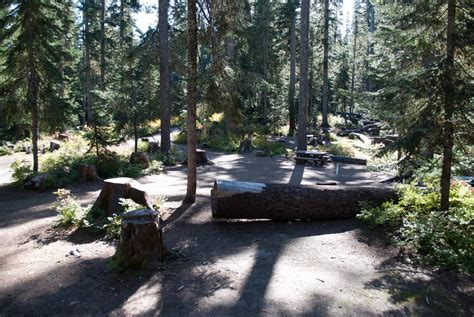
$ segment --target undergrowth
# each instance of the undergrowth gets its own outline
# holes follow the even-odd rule
[[[394,243],[422,262],[473,273],[474,269],[474,195],[470,186],[459,183],[453,185],[450,194],[450,211],[439,211],[439,179],[433,178],[422,181],[427,187],[418,187],[416,182],[399,186],[399,202],[385,202],[381,207],[372,207],[365,205],[358,218],[372,226],[384,226],[388,231]]]

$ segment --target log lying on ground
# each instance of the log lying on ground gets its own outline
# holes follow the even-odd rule
[[[331,155],[331,158],[333,162],[344,163],[350,164],[365,165],[367,164],[367,160],[365,159],[348,157],[344,156],[335,155]]]
[[[135,202],[150,209],[153,209],[152,203],[142,185],[138,182],[130,178],[122,177],[118,178],[114,178],[105,180],[98,198],[94,204],[92,209],[98,209],[103,210],[106,214],[106,216],[111,216],[120,210],[119,199],[122,198],[131,199]]]
[[[361,142],[366,143],[370,143],[370,139],[366,136],[364,134],[353,132],[352,131],[349,135],[349,138],[354,139],[356,138],[360,140]]]
[[[239,219],[266,219],[281,220],[304,219],[316,220],[354,218],[361,209],[360,202],[365,201],[378,205],[386,201],[397,199],[396,191],[390,187],[384,187],[379,184],[375,187],[335,186],[305,186],[299,185],[255,183],[231,181],[216,180],[211,195],[212,216],[216,218]]]
[[[120,239],[114,258],[125,268],[141,268],[149,261],[156,257],[159,260],[163,260],[167,252],[163,242],[161,221],[157,211],[149,209],[139,209],[122,214],[122,229]]]

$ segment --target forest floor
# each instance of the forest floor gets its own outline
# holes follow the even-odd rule
[[[232,180],[302,184],[313,184],[318,181],[337,180],[340,184],[353,185],[371,183],[387,176],[367,172],[363,166],[341,165],[337,176],[333,164],[322,167],[296,165],[282,157],[260,157],[208,152],[215,165],[198,168],[198,200],[192,206],[180,204],[186,189],[186,168],[180,167],[170,168],[158,175],[139,178],[151,194],[165,196],[167,200],[163,207],[165,245],[183,254],[185,258],[171,259],[163,265],[156,264],[146,270],[122,273],[109,269],[108,261],[114,253],[114,243],[83,232],[72,232],[55,227],[56,215],[50,207],[55,198],[51,190],[41,193],[21,191],[0,184],[0,316],[23,315],[129,315],[134,314],[172,316],[360,316],[380,315],[473,316],[473,279],[445,271],[437,271],[415,267],[390,247],[381,232],[367,230],[356,220],[296,222],[248,221],[214,222],[211,217],[210,190],[215,178]],[[93,202],[99,193],[101,182],[71,186],[71,190],[84,204]],[[0,157],[0,177],[8,176],[7,168],[10,157]],[[81,257],[70,255],[71,250],[79,250]]]

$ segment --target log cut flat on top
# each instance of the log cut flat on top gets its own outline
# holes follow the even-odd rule
[[[377,187],[363,186],[311,186],[280,184],[271,184],[216,180],[211,193],[212,218],[243,219],[270,219],[279,220],[308,219],[315,220],[354,218],[361,209],[360,202],[366,201],[378,206],[386,201],[398,199],[394,188],[377,185]]]

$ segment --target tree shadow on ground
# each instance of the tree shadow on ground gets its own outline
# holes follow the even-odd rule
[[[402,308],[389,310],[383,314],[390,316],[404,316],[408,315],[425,316],[474,316],[474,291],[472,287],[474,283],[474,278],[448,270],[440,270],[430,267],[423,267],[414,263],[408,263],[407,257],[399,253],[396,247],[392,246],[389,238],[384,230],[380,228],[372,229],[364,228],[358,232],[358,240],[367,244],[377,250],[384,248],[391,248],[393,256],[383,262],[375,268],[381,276],[366,283],[364,287],[369,289],[386,291],[389,295],[389,301]]]

